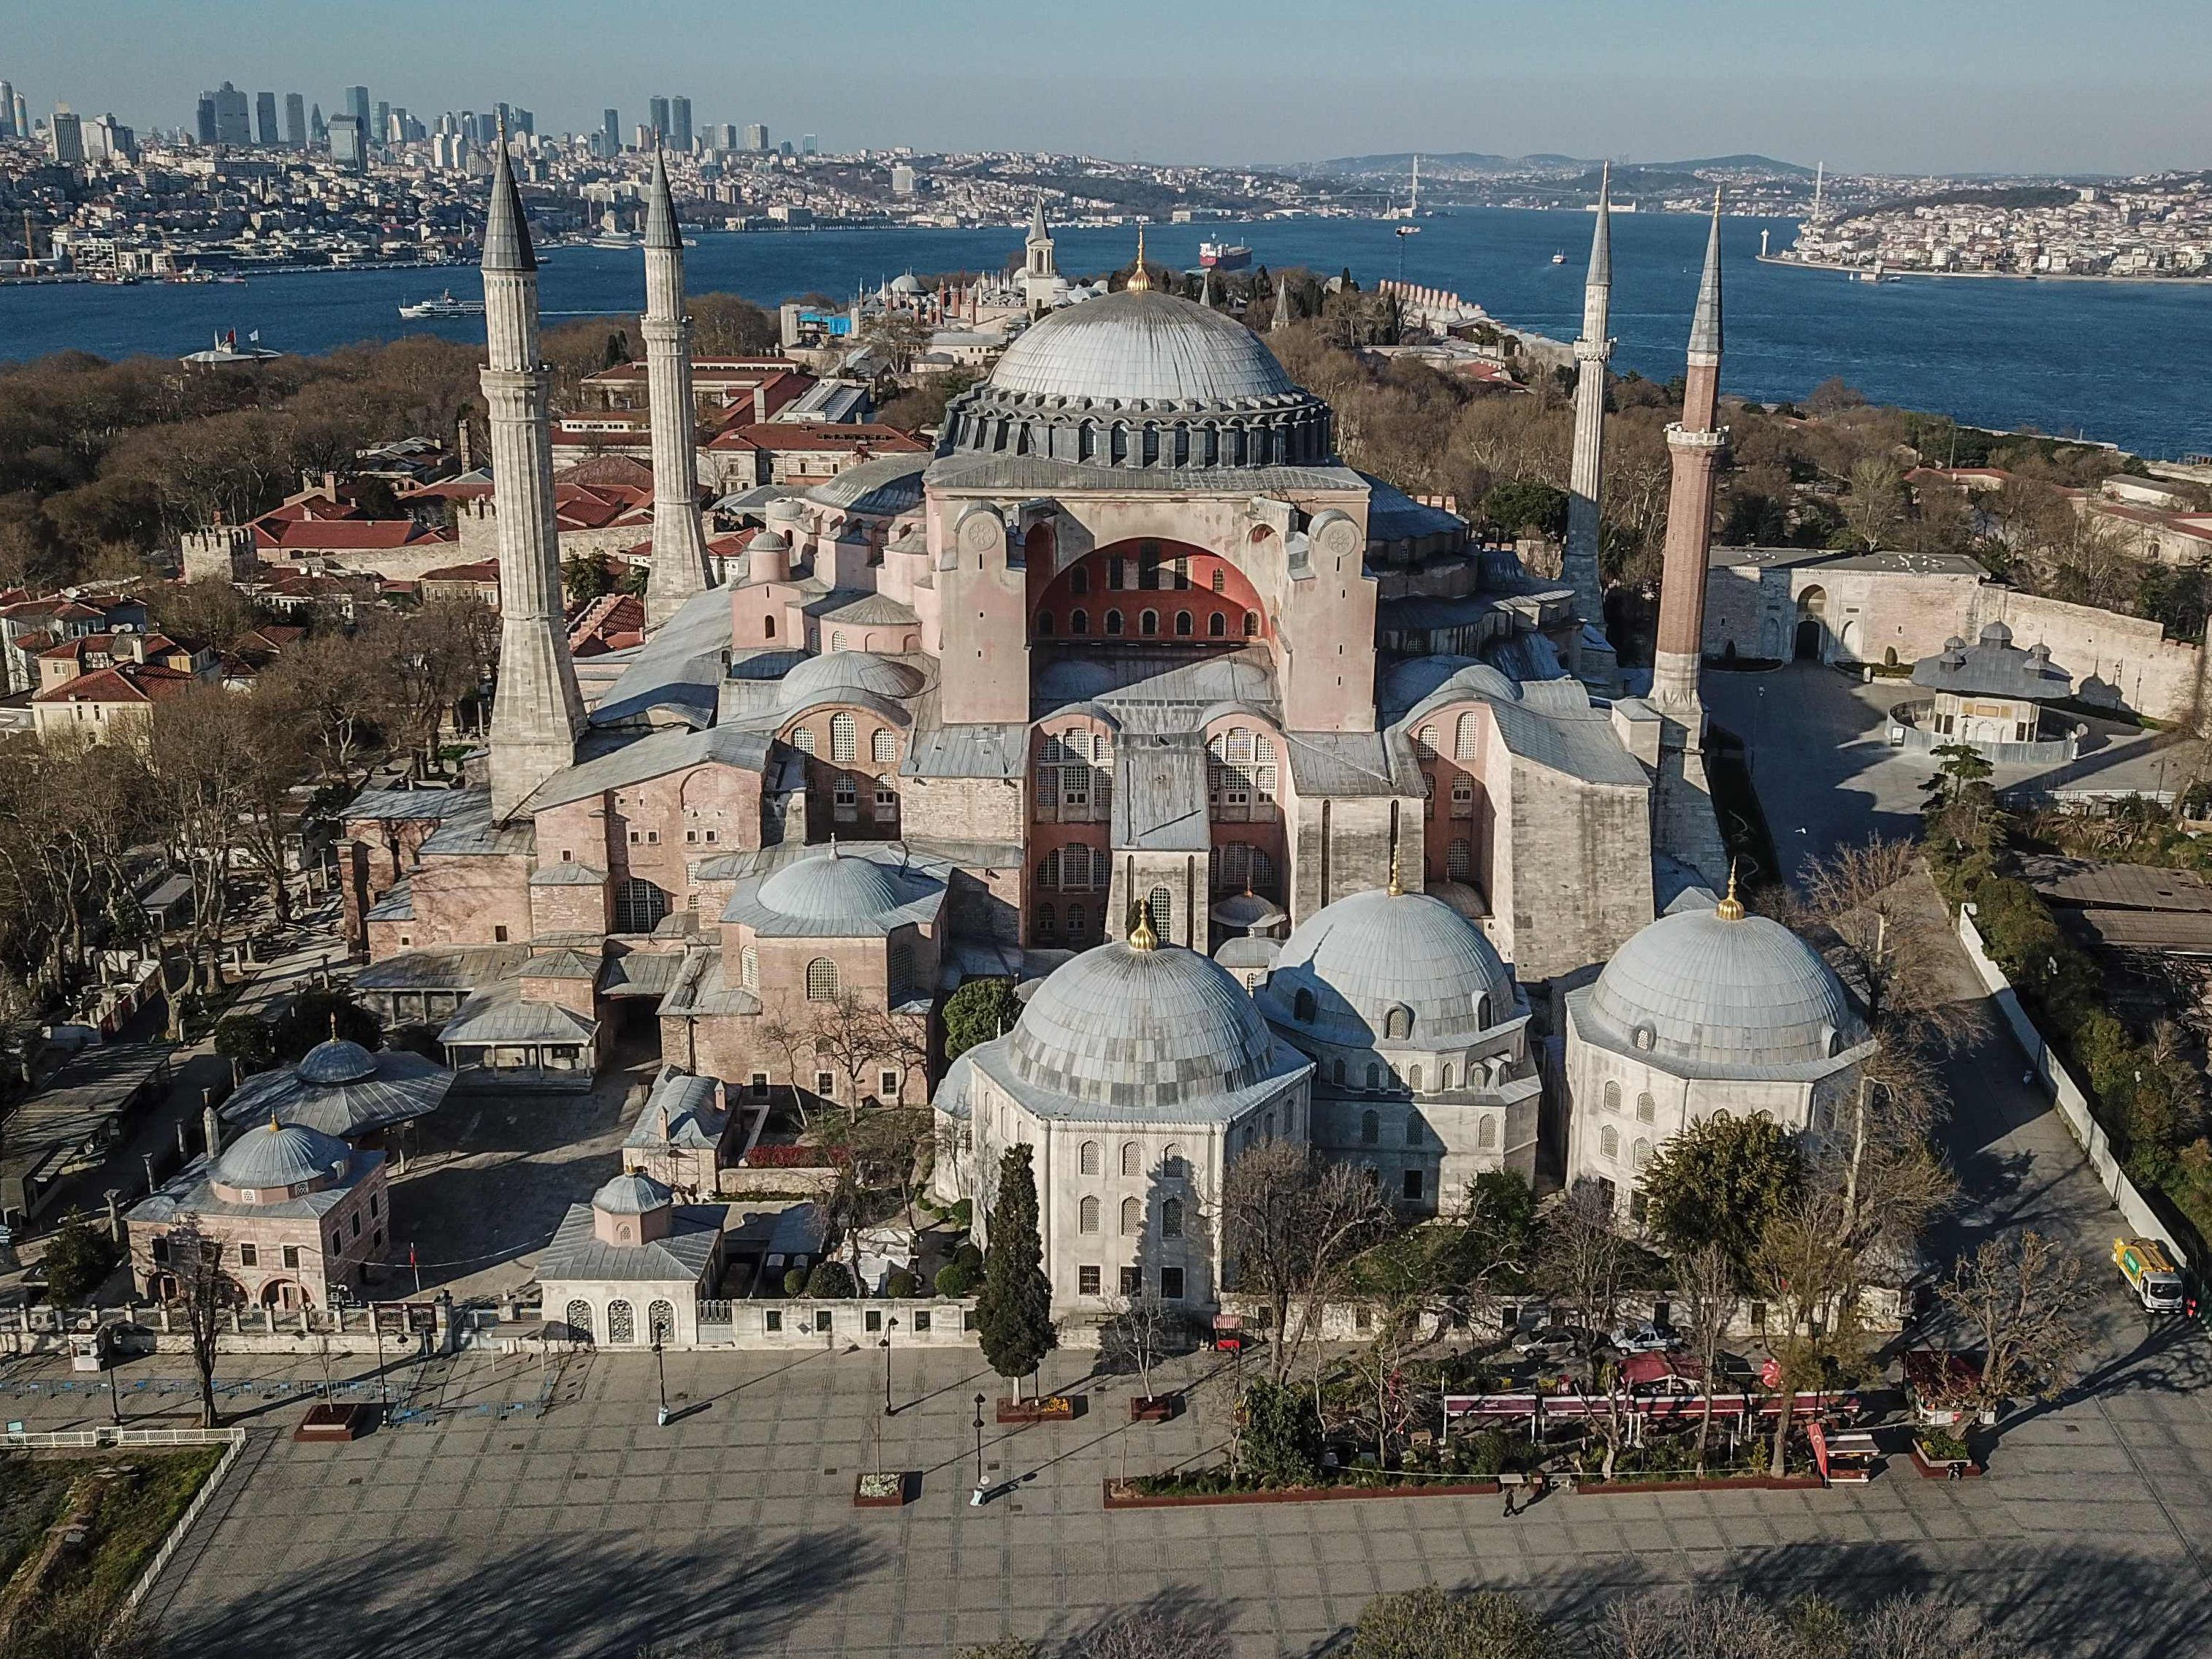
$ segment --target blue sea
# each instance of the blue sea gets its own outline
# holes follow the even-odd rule
[[[1735,218],[1725,224],[1727,340],[1723,388],[1753,398],[1801,398],[1822,380],[1838,375],[1875,401],[1948,414],[1971,424],[2091,436],[2159,457],[2212,452],[2212,406],[2184,365],[2212,361],[2212,286],[1912,278],[1880,286],[1755,262],[1763,229],[1778,250],[1795,236],[1789,222]],[[426,271],[339,271],[256,277],[245,285],[0,287],[0,360],[74,349],[111,357],[140,352],[180,356],[230,328],[283,351],[306,352],[422,331],[481,340],[482,319],[403,324],[396,307],[450,287],[458,296],[481,295],[474,270],[460,267]],[[1587,213],[1469,209],[1422,221],[1419,234],[1399,238],[1389,222],[1318,219],[1148,228],[1150,257],[1195,268],[1200,240],[1243,240],[1267,266],[1351,271],[1364,285],[1388,276],[1456,291],[1504,322],[1565,339],[1577,332],[1590,222]],[[693,291],[732,291],[768,306],[808,291],[839,296],[901,273],[997,268],[1019,251],[1021,230],[872,229],[702,234],[687,262]],[[1702,218],[1645,214],[1614,217],[1613,368],[1663,379],[1680,371],[1705,235]],[[641,256],[633,250],[549,249],[541,297],[548,315],[635,313],[643,303]],[[1133,252],[1133,230],[1056,232],[1060,269],[1081,276],[1124,264]]]

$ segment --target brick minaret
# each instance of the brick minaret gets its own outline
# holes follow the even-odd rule
[[[490,737],[489,773],[494,817],[505,823],[546,777],[570,764],[586,719],[568,647],[562,600],[548,409],[549,374],[539,354],[536,262],[502,131],[483,242],[483,273],[487,318],[488,362],[480,381],[487,402],[500,565],[501,651]]]
[[[1613,343],[1608,335],[1610,284],[1609,167],[1602,176],[1585,289],[1583,329],[1574,348],[1577,370],[1568,523],[1562,574],[1572,586],[1583,627],[1577,635],[1574,655],[1577,675],[1610,688],[1614,677],[1614,657],[1604,640],[1603,590],[1600,558],[1601,513],[1607,368]]]
[[[1668,428],[1672,477],[1654,672],[1653,700],[1665,711],[1685,713],[1700,708],[1698,684],[1716,476],[1729,434],[1717,422],[1718,378],[1723,344],[1719,196],[1717,191],[1704,269],[1686,359],[1686,383],[1682,419]]]
[[[685,601],[708,586],[708,560],[699,511],[689,320],[685,313],[682,243],[663,155],[658,146],[644,238],[647,302],[641,325],[647,351],[654,494],[651,560],[646,598],[647,626],[655,628],[667,621]]]
[[[1728,434],[1717,422],[1718,374],[1722,352],[1719,197],[1717,191],[1704,270],[1687,354],[1686,386],[1682,419],[1667,429],[1673,472],[1651,699],[1661,716],[1660,763],[1656,781],[1655,848],[1695,867],[1715,884],[1726,878],[1730,862],[1713,807],[1702,750],[1705,718],[1699,690],[1702,639],[1716,476]]]

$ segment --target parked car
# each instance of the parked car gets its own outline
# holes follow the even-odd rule
[[[1612,1331],[1609,1340],[1613,1346],[1624,1355],[1670,1352],[1681,1346],[1681,1339],[1670,1329],[1650,1322],[1620,1326]]]
[[[1553,1363],[1574,1357],[1581,1346],[1580,1332],[1567,1328],[1553,1327],[1518,1333],[1511,1341],[1511,1349],[1518,1357],[1543,1364]]]

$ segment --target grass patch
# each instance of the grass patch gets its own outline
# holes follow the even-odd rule
[[[64,1504],[76,1471],[67,1461],[35,1462],[25,1455],[0,1458],[0,1585],[4,1585],[39,1546],[46,1530],[61,1518]]]
[[[58,1558],[49,1571],[36,1602],[14,1634],[26,1653],[47,1651],[46,1640],[63,1641],[77,1631],[104,1628],[191,1499],[215,1469],[227,1447],[212,1445],[154,1454],[136,1447],[116,1448],[86,1456],[9,1461],[0,1468],[0,1542],[11,1575],[42,1547],[46,1529],[66,1516],[83,1482],[95,1481],[103,1471],[132,1471],[100,1483],[89,1517],[88,1547]]]

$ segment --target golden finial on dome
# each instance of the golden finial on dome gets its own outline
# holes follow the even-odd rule
[[[272,1105],[269,1126],[269,1129],[272,1132],[280,1131],[283,1127],[279,1120],[276,1109]]]
[[[1135,267],[1126,286],[1127,291],[1139,293],[1150,292],[1151,285],[1146,265],[1144,223],[1140,221],[1138,227],[1137,248]]]
[[[1129,931],[1127,942],[1132,951],[1150,953],[1158,948],[1158,939],[1150,922],[1148,907],[1140,902],[1132,907],[1134,913],[1133,923]]]
[[[1391,853],[1389,880],[1386,890],[1388,896],[1394,898],[1403,896],[1404,890],[1401,882],[1398,849],[1394,842]]]
[[[1737,896],[1737,878],[1735,862],[1731,860],[1728,889],[1725,896],[1717,905],[1715,914],[1719,919],[1729,921],[1741,921],[1747,915],[1745,907]]]

